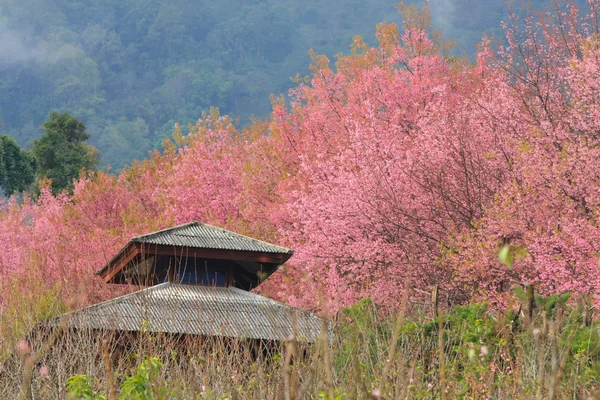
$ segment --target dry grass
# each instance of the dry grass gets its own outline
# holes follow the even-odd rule
[[[137,335],[118,336],[88,331],[56,330],[52,333],[37,331],[36,337],[30,337],[32,351],[17,345],[41,314],[36,308],[40,303],[22,304],[20,311],[3,311],[0,350],[0,399],[27,398],[67,398],[68,378],[79,373],[92,377],[91,389],[110,399],[119,396],[124,381],[135,372],[135,367],[150,357],[157,357],[163,364],[151,377],[152,387],[145,398],[254,399],[416,399],[480,398],[501,399],[561,398],[586,399],[600,397],[598,381],[599,324],[589,321],[582,308],[540,298],[532,318],[520,313],[510,313],[493,317],[481,306],[457,308],[442,314],[435,321],[428,313],[415,311],[383,318],[376,307],[367,300],[339,314],[333,341],[329,342],[325,333],[320,342],[310,346],[292,339],[279,345],[267,345],[249,341],[218,338],[180,338],[147,332]],[[56,303],[56,312],[62,311],[63,307]]]

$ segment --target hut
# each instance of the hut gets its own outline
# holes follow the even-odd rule
[[[74,330],[135,333],[143,331],[185,336],[215,337],[276,342],[282,341],[292,336],[309,343],[316,341],[322,332],[323,322],[319,316],[250,292],[272,274],[293,255],[292,250],[209,225],[197,221],[132,238],[97,274],[108,284],[129,284],[141,286],[138,291],[63,315],[54,321]]]

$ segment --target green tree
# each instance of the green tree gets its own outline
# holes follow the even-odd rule
[[[3,191],[5,196],[9,196],[16,192],[24,191],[34,183],[37,169],[37,161],[33,154],[20,148],[16,141],[11,137],[7,135],[0,135],[0,187]]]
[[[99,161],[99,154],[96,148],[87,144],[86,140],[90,137],[86,132],[85,125],[76,118],[67,113],[52,112],[49,119],[42,126],[46,133],[39,139],[34,141],[32,150],[39,163],[38,178],[46,177],[52,180],[52,190],[54,194],[58,193],[66,189],[71,191],[73,187],[73,180],[78,177],[82,170],[95,170]]]
[[[130,121],[124,118],[122,118],[117,121],[111,123],[101,132],[101,136],[98,142],[98,146],[104,149],[102,159],[103,163],[111,166],[113,171],[118,171],[124,167],[129,158],[142,159],[146,157],[148,152],[149,132],[148,124],[144,120],[140,118]],[[171,127],[175,124],[172,122]]]

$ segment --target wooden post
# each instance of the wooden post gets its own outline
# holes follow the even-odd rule
[[[437,284],[433,287],[432,296],[432,315],[433,319],[437,318],[438,314],[438,305],[439,299],[438,292],[439,288]]]
[[[441,396],[441,400],[447,400],[448,398],[446,376],[446,363],[445,352],[444,329],[444,324],[442,316],[440,316],[438,322],[438,345],[439,367],[440,392]],[[435,288],[437,291],[437,284]]]
[[[117,391],[115,385],[113,372],[112,367],[112,361],[110,356],[109,347],[109,341],[105,338],[102,342],[102,350],[103,360],[105,364],[107,385],[109,390],[108,396],[109,400],[116,400],[118,399],[117,395]]]
[[[583,316],[582,327],[590,327],[593,319],[593,306],[590,299],[590,295],[583,295],[582,297],[583,311]]]
[[[533,318],[534,302],[534,285],[530,283],[530,284],[527,285],[526,292],[526,303],[527,301],[526,307],[527,323],[529,324],[531,323]]]

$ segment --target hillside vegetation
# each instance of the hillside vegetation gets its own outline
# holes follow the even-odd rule
[[[102,2],[87,0],[0,0],[0,132],[8,133],[23,146],[42,135],[40,127],[51,111],[69,112],[83,122],[91,135],[91,143],[100,149],[102,161],[117,170],[134,159],[146,158],[148,150],[160,147],[164,137],[170,135],[175,121],[186,127],[212,106],[219,107],[222,113],[240,119],[241,126],[248,124],[252,115],[264,117],[270,112],[269,95],[285,93],[294,86],[291,77],[308,74],[309,48],[331,57],[339,53],[349,53],[353,36],[362,35],[369,44],[375,44],[375,25],[381,21],[398,22],[395,0],[311,0],[307,1],[239,0],[207,1],[108,0]],[[500,33],[500,21],[508,16],[504,2],[495,0],[431,0],[434,25],[460,44],[459,55],[473,55],[483,31]],[[548,5],[542,0],[535,0],[533,6]]]
[[[148,149],[160,148],[163,138],[171,133],[176,120],[186,126],[214,105],[247,125],[252,115],[265,117],[270,109],[269,94],[285,93],[294,84],[290,79],[298,73],[308,74],[309,48],[332,55],[347,50],[354,35],[361,34],[373,38],[375,24],[383,20],[395,20],[397,12],[392,1],[279,1],[257,0],[196,1],[182,0],[167,2],[154,0],[98,1],[28,1],[1,0],[0,5],[0,117],[4,129],[23,145],[40,135],[39,127],[51,110],[67,111],[84,122],[92,136],[92,142],[100,148],[105,162],[118,169],[135,158],[146,158]]]

